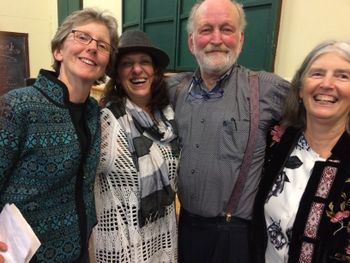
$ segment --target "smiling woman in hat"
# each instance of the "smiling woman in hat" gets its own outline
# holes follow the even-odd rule
[[[101,118],[102,124],[102,138],[101,161],[95,184],[95,194],[98,223],[94,230],[94,240],[95,254],[97,262],[177,262],[177,233],[174,198],[178,159],[178,151],[176,143],[176,133],[174,123],[174,112],[170,106],[163,74],[165,69],[169,62],[169,58],[165,52],[153,45],[148,36],[140,31],[126,31],[121,37],[115,69],[115,73],[110,72],[111,80],[107,83],[105,93],[102,97],[101,102],[104,107]]]

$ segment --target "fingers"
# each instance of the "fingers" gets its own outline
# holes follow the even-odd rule
[[[7,246],[5,242],[0,241],[0,251],[4,252],[7,251]]]
[[[3,252],[7,251],[7,247],[6,243],[5,243],[1,241],[0,242],[0,251]]]
[[[6,243],[5,243],[1,241],[0,242],[0,252],[5,252],[7,251],[7,247]],[[4,263],[5,261],[4,257],[0,254],[0,263]]]

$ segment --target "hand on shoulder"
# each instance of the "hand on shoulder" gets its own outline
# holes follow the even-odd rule
[[[5,252],[7,251],[7,247],[6,243],[5,243],[1,241],[0,242],[0,252]],[[5,262],[4,258],[0,253],[0,263],[4,263]]]

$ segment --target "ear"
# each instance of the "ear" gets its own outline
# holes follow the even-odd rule
[[[60,48],[58,48],[54,50],[53,55],[55,60],[58,61],[62,61],[63,59],[63,57],[62,52]]]
[[[193,33],[189,33],[191,34],[188,34],[188,47],[191,53],[194,54],[194,50],[193,37]]]
[[[240,34],[240,38],[239,42],[240,48],[239,50],[241,51],[244,43],[244,32],[241,32]]]

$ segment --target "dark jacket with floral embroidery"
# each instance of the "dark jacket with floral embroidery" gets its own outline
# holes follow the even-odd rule
[[[68,89],[57,77],[53,72],[41,70],[33,86],[13,90],[0,97],[0,210],[7,203],[15,203],[42,243],[35,256],[38,262],[74,262],[86,250],[89,234],[96,221],[93,190],[96,168],[99,160],[100,144],[100,121],[99,108],[95,99],[89,97],[85,104],[84,120],[87,136],[88,152],[81,151],[80,134],[73,123],[68,101]]]
[[[311,255],[311,260],[302,262],[322,263],[341,262],[350,262],[350,179],[350,136],[345,132],[338,141],[332,150],[332,155],[324,162],[316,162],[302,198],[299,207],[293,227],[289,250],[289,263],[299,262],[300,256]],[[255,257],[254,263],[265,262],[265,251],[267,243],[267,234],[264,213],[264,206],[266,198],[273,184],[274,180],[283,169],[286,161],[294,148],[302,132],[293,128],[288,128],[283,135],[280,142],[267,149],[263,173],[255,203],[253,221],[253,234],[255,249],[254,253]],[[327,178],[327,171],[336,171],[329,193],[322,196],[318,195],[322,188],[321,178]],[[301,254],[302,248],[314,249],[312,253],[307,252],[311,250],[305,250]],[[268,141],[268,145],[272,145]],[[319,224],[315,223],[319,220]]]

